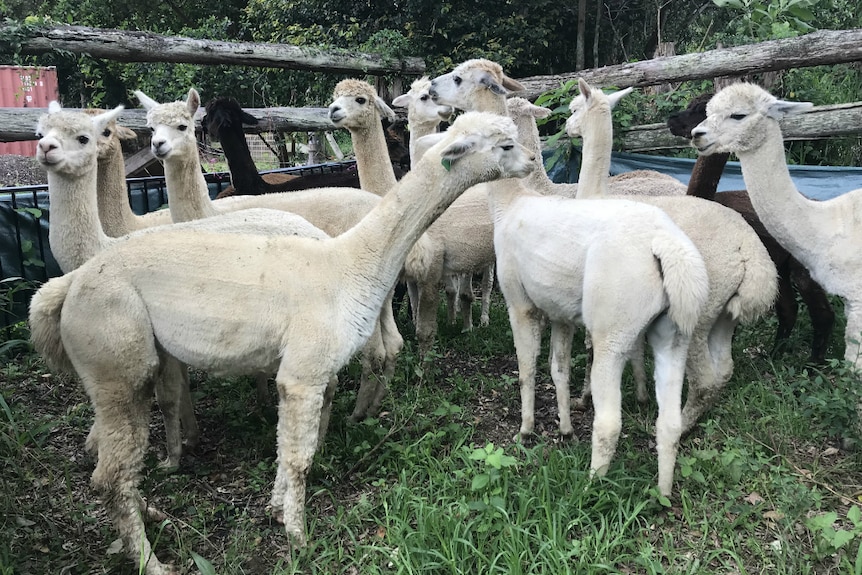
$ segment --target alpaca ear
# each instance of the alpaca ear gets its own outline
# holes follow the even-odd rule
[[[508,90],[514,92],[522,91],[526,89],[524,85],[517,81],[509,77],[504,74],[503,77],[502,86]]]
[[[190,88],[187,96],[186,103],[187,109],[190,115],[194,116],[201,104],[201,99],[199,93],[194,88]]]
[[[394,111],[389,107],[383,99],[376,95],[375,100],[376,106],[383,117],[391,122],[396,119],[396,115]]]
[[[409,94],[403,94],[396,97],[392,102],[392,106],[397,107],[408,107],[411,101],[411,98]]]
[[[487,88],[492,92],[498,95],[504,95],[508,94],[508,90],[502,85],[496,82],[492,76],[487,73],[483,73],[480,78],[479,84]]]
[[[114,131],[118,139],[123,140],[128,140],[136,138],[137,136],[136,132],[128,127],[117,124]]]
[[[457,160],[460,159],[474,151],[476,147],[476,141],[474,137],[470,136],[458,136],[454,142],[450,144],[442,151],[441,156],[442,160],[448,161],[450,165]]]
[[[580,94],[587,98],[588,98],[593,88],[582,78],[578,78],[578,89]]]
[[[792,102],[781,100],[777,100],[771,104],[767,110],[766,115],[771,118],[779,120],[786,116],[796,115],[807,112],[809,110],[813,107],[813,103],[809,102]]]
[[[538,119],[545,118],[551,115],[553,111],[550,108],[533,105],[531,104],[528,109],[531,116]]]
[[[139,90],[135,90],[133,93],[142,106],[147,110],[149,110],[160,104]]]
[[[243,110],[240,115],[241,120],[243,124],[250,125],[258,125],[259,121],[258,119],[247,112]]]
[[[92,122],[96,127],[98,132],[102,132],[109,123],[117,118],[124,108],[122,104],[113,109],[97,115],[92,118]]]
[[[608,99],[611,109],[613,109],[616,105],[623,97],[627,95],[633,91],[633,87],[629,87],[622,90],[617,91],[607,95]]]
[[[62,109],[61,105],[57,100],[53,100],[49,102],[48,108],[48,112],[51,113],[56,113],[61,111]]]

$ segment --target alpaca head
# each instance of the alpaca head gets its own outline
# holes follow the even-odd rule
[[[551,109],[534,105],[529,100],[519,97],[512,97],[507,100],[507,109],[518,130],[518,140],[532,151],[537,152],[541,151],[541,143],[540,136],[536,120],[542,118],[546,118],[552,113]]]
[[[448,171],[465,174],[476,181],[488,181],[499,178],[519,178],[527,176],[535,167],[535,153],[517,142],[517,129],[510,117],[484,112],[469,112],[459,116],[445,132],[427,135],[420,139],[424,149],[428,148],[420,163],[439,162]]]
[[[377,94],[373,86],[366,82],[354,79],[346,79],[337,84],[333,92],[333,100],[328,109],[329,117],[335,127],[353,130],[378,129],[381,124],[381,118],[391,121],[395,120],[396,114]]]
[[[736,83],[728,86],[716,93],[706,106],[707,118],[692,130],[692,145],[696,147],[701,154],[707,155],[717,153],[742,153],[759,148],[774,132],[773,128],[777,128],[779,120],[786,116],[799,114],[807,111],[814,105],[809,102],[789,102],[777,99],[759,86],[749,83]]]
[[[484,59],[475,59],[465,61],[448,73],[434,78],[431,83],[430,94],[436,103],[468,111],[477,109],[477,103],[490,94],[496,97],[506,96],[511,91],[520,91],[525,89],[523,85],[507,76],[500,65],[495,62]]]
[[[197,157],[197,145],[194,116],[200,106],[200,97],[196,89],[190,88],[186,101],[179,101],[160,104],[147,96],[142,91],[134,91],[135,95],[147,111],[147,126],[152,130],[151,145],[151,150],[155,157],[161,161],[179,157],[189,157],[193,154]]]
[[[391,104],[396,107],[408,107],[408,119],[410,123],[415,125],[424,124],[437,124],[443,121],[449,121],[455,110],[451,106],[437,104],[430,96],[431,81],[426,75],[412,83],[409,91],[395,98]]]
[[[94,115],[90,115],[79,112],[63,111],[59,103],[53,100],[49,105],[48,113],[40,118],[35,134],[39,137],[36,152],[36,159],[49,171],[73,177],[78,177],[90,170],[96,170],[99,137],[123,110],[123,106]]]
[[[255,126],[259,123],[258,119],[242,109],[239,103],[234,98],[221,97],[210,100],[205,107],[206,113],[201,122],[203,132],[217,141],[229,133],[244,136],[243,124]]]
[[[607,125],[611,124],[611,111],[622,97],[632,92],[632,87],[606,94],[599,89],[591,87],[585,80],[579,78],[578,83],[580,94],[571,101],[569,107],[571,114],[566,123],[566,132],[571,137],[582,137],[586,126],[591,122],[603,122]]]
[[[691,132],[693,128],[706,119],[706,107],[713,94],[712,92],[702,94],[692,99],[684,110],[673,113],[668,117],[667,124],[669,130],[673,135],[686,138],[691,140]]]
[[[117,159],[118,155],[122,155],[122,140],[136,139],[137,135],[133,130],[117,123],[116,120],[112,120],[105,127],[99,135],[97,144],[98,150],[98,160],[101,161]],[[91,116],[98,116],[106,111],[102,109],[84,109],[83,112]]]

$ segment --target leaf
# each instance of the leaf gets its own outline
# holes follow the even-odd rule
[[[215,569],[211,563],[205,558],[201,556],[193,551],[190,551],[190,555],[191,554],[196,566],[201,573],[201,575],[216,575]]]
[[[862,520],[862,512],[858,506],[854,505],[848,511],[847,515],[848,519],[854,523],[854,525],[858,526]]]
[[[852,532],[844,530],[837,530],[831,540],[831,543],[836,550],[842,547],[852,540],[853,540],[854,536]]]
[[[777,521],[782,519],[786,516],[782,512],[774,510],[770,510],[763,514],[763,518],[769,520],[773,521]]]
[[[490,481],[490,475],[486,474],[479,474],[474,476],[471,484],[471,490],[475,491],[482,489],[488,485]]]

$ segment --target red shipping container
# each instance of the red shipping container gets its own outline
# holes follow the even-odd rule
[[[59,99],[57,72],[55,67],[14,66],[0,65],[0,107],[14,107],[47,108],[50,101]],[[0,155],[10,154],[28,156],[34,156],[36,145],[35,141],[0,142]]]

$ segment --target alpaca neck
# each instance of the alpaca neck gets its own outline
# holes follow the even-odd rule
[[[543,162],[541,141],[537,127],[533,118],[527,119],[520,118],[515,120],[519,127],[519,142],[535,154],[534,161],[535,167],[525,179],[525,183],[532,189],[545,194],[553,193],[553,188],[555,184],[548,175]],[[521,122],[530,121],[530,126],[521,126]]]
[[[169,158],[164,161],[165,180],[172,222],[177,223],[210,217],[218,214],[215,209],[209,196],[208,188],[196,154],[192,157],[179,156]]]
[[[380,196],[386,195],[396,183],[394,172],[388,150],[382,126],[379,122],[372,128],[350,129],[353,142],[361,188]]]
[[[419,163],[422,154],[417,149],[417,143],[420,138],[437,132],[439,125],[439,121],[421,121],[409,114],[408,113],[409,135],[409,150],[411,165],[415,165]]]
[[[741,166],[744,180],[753,206],[761,221],[773,237],[812,272],[821,284],[829,274],[816,273],[829,263],[818,255],[828,253],[832,247],[835,222],[840,222],[845,215],[834,212],[833,204],[809,200],[799,193],[792,180],[786,162],[783,140],[778,123],[770,120],[767,125],[763,144],[755,149],[737,153]]]
[[[97,191],[98,214],[104,233],[111,237],[118,237],[124,235],[138,228],[136,221],[137,217],[132,210],[129,202],[122,151],[114,149],[109,157],[100,158],[98,162]]]
[[[425,160],[413,167],[387,195],[355,226],[332,240],[336,253],[346,253],[349,262],[343,271],[347,283],[357,286],[358,301],[370,309],[378,311],[384,299],[399,277],[409,251],[418,239],[445,209],[466,189],[493,176],[487,165],[474,158],[462,158],[448,171],[444,170],[438,159],[429,161],[426,155]]]
[[[609,109],[606,113],[596,113],[584,119],[582,130],[582,138],[583,142],[581,167],[579,174],[577,198],[600,198],[608,196],[608,176],[610,169],[612,146],[612,125]]]
[[[479,91],[471,109],[474,111],[480,111],[492,113],[504,116],[509,116],[505,95],[500,95],[496,94],[489,89]]]
[[[720,153],[707,156],[699,156],[694,164],[687,190],[687,195],[706,199],[711,201],[715,199],[719,182],[725,166],[730,155],[726,153]]]
[[[492,220],[495,224],[501,220],[519,197],[530,195],[538,195],[533,188],[526,188],[520,179],[512,178],[498,180],[488,185],[488,198],[489,208]]]
[[[93,169],[80,177],[71,177],[51,171],[47,172],[50,212],[49,242],[53,254],[65,274],[80,266],[112,242],[104,233],[99,220],[96,194],[97,176],[95,163]]]
[[[259,190],[266,187],[266,183],[260,175],[250,151],[243,130],[238,130],[220,134],[220,139],[227,162],[232,184],[239,194],[247,194],[254,190]]]

